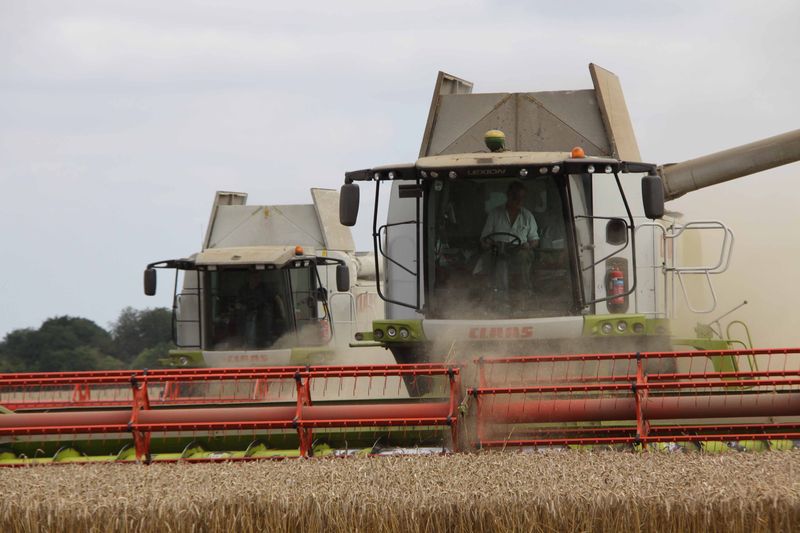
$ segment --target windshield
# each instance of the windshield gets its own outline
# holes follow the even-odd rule
[[[247,268],[215,270],[203,272],[204,302],[204,344],[206,348],[221,350],[286,348],[326,344],[328,339],[326,326],[327,321],[317,297],[317,280],[315,266],[306,266],[297,268],[271,269],[259,270]]]
[[[575,293],[569,249],[573,238],[567,219],[566,185],[562,179],[547,174],[529,178],[500,178],[440,180],[431,182],[426,207],[426,259],[426,305],[429,315],[436,318],[511,318],[561,316],[572,313],[575,308]]]

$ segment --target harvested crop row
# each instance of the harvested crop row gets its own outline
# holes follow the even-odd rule
[[[533,453],[490,453],[452,456],[306,460],[255,463],[135,466],[115,465],[81,465],[0,470],[0,532],[68,531],[75,532],[126,531],[137,532],[286,531],[380,532],[489,531],[791,531],[800,529],[800,451],[787,452],[708,454],[596,452]]]

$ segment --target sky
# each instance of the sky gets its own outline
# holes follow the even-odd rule
[[[587,63],[595,62],[620,76],[644,160],[659,163],[676,162],[800,127],[800,33],[800,4],[796,0],[679,2],[675,1],[560,2],[451,0],[262,2],[253,0],[155,1],[71,1],[3,0],[0,4],[0,219],[3,240],[0,282],[0,335],[60,315],[84,316],[107,328],[124,307],[171,306],[171,291],[162,289],[154,299],[142,295],[142,269],[151,261],[185,256],[199,249],[215,190],[248,191],[251,203],[309,203],[311,186],[338,188],[345,170],[416,159],[437,71],[442,70],[474,82],[476,92],[509,92],[592,88]],[[720,305],[750,299],[748,315],[766,322],[761,343],[800,342],[797,324],[799,237],[800,163],[687,196],[668,205],[695,218],[723,218],[737,230],[736,266],[722,286],[735,289]],[[360,250],[368,248],[368,229],[364,223],[355,233]]]

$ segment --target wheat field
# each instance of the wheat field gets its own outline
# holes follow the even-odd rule
[[[289,460],[274,462],[214,464],[126,465],[102,464],[0,469],[0,532],[68,531],[73,532],[215,532],[219,531],[332,532],[599,531],[724,531],[728,532],[795,531],[800,529],[800,451],[728,454],[596,452],[567,451],[542,453],[486,453],[446,456]]]

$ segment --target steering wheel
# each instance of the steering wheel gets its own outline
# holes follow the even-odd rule
[[[496,250],[501,247],[504,247],[506,251],[515,251],[522,247],[522,240],[517,235],[507,232],[494,232],[486,235],[483,239],[489,239],[492,243],[494,249]],[[512,241],[500,241],[493,239],[497,236],[511,237]]]

